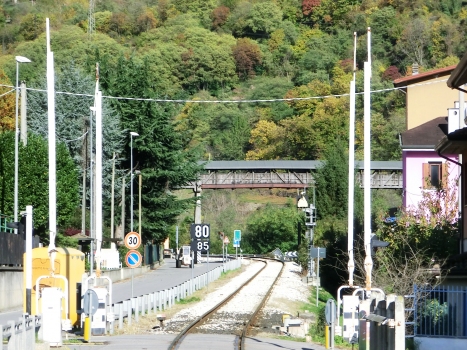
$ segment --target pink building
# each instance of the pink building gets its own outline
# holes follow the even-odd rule
[[[423,193],[438,187],[442,184],[452,186],[456,186],[459,176],[458,155],[441,155],[435,151],[435,147],[442,138],[448,134],[448,117],[438,117],[404,132],[401,136],[403,163],[403,206],[408,209],[412,207],[416,207],[421,199]]]

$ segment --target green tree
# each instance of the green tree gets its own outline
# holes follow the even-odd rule
[[[87,75],[72,62],[62,67],[56,78],[56,91],[71,92],[75,94],[66,94],[60,93],[56,94],[56,131],[57,139],[66,145],[81,175],[84,168],[89,166],[90,134],[92,130],[95,143],[95,119],[90,131],[90,108],[94,103],[94,98],[88,95],[94,95],[95,89],[95,81],[91,76]],[[119,165],[123,162],[124,145],[126,134],[122,129],[118,112],[112,107],[107,99],[103,99],[103,158],[102,162],[103,170],[103,202],[105,207],[110,207],[113,154],[117,154],[115,165],[117,170],[116,177],[120,178],[126,170]],[[28,95],[29,112],[28,117],[28,123],[30,130],[47,138],[48,126],[47,94],[43,91],[30,91]],[[116,181],[115,192],[120,193],[121,181]],[[89,188],[90,174],[88,169],[87,174],[87,188]],[[44,79],[39,82],[45,89],[46,83]],[[83,146],[87,150],[83,155]],[[83,193],[82,184],[79,191]],[[95,153],[95,146],[92,151]]]
[[[347,260],[347,240],[348,228],[347,224],[348,204],[348,157],[347,148],[343,143],[338,141],[329,148],[324,154],[325,161],[322,166],[318,168],[314,174],[316,193],[316,207],[318,219],[315,230],[314,241],[314,246],[326,247],[326,259],[322,267],[323,285],[330,290],[336,290],[347,277],[344,269],[335,268],[342,265],[342,261]],[[356,181],[354,185],[354,235],[357,236],[361,231],[361,225],[363,218],[363,193]],[[308,197],[312,198],[310,192]]]
[[[297,250],[297,228],[299,222],[303,223],[304,218],[302,213],[298,211],[294,204],[290,202],[286,207],[275,207],[269,204],[254,213],[248,218],[246,231],[242,238],[242,245],[244,242],[244,252],[255,254],[264,254],[269,253],[278,247],[283,252],[288,251]]]
[[[256,77],[254,80],[250,81],[251,87],[246,92],[246,98],[252,100],[275,99],[283,99],[287,92],[293,87],[293,83],[285,77]],[[276,122],[283,119],[293,116],[293,110],[285,102],[277,101],[272,103],[263,102],[259,102],[254,105],[258,109],[268,109],[267,114],[269,115],[269,119]],[[261,111],[257,114],[261,115]]]
[[[193,151],[184,151],[183,135],[175,132],[172,118],[176,112],[172,105],[160,104],[150,101],[144,101],[119,99],[112,101],[112,105],[121,117],[122,129],[129,131],[137,132],[140,136],[133,139],[133,160],[135,168],[141,171],[142,177],[142,204],[143,212],[142,233],[145,241],[163,242],[176,222],[177,216],[193,203],[192,199],[181,200],[173,193],[174,189],[178,188],[189,182],[197,179],[197,174],[201,167],[197,164],[198,154]],[[157,96],[152,88],[152,82],[146,73],[148,68],[146,62],[141,64],[132,59],[121,57],[116,66],[109,65],[103,58],[101,74],[103,89],[116,96],[132,96],[146,98],[156,98]],[[128,137],[126,148],[126,159],[125,168],[129,168],[130,150]]]
[[[23,210],[28,205],[33,205],[34,225],[37,234],[41,236],[41,241],[48,243],[48,230],[49,208],[48,195],[49,191],[48,164],[48,145],[47,140],[33,133],[29,132],[27,146],[19,145],[18,200],[19,210]],[[65,228],[79,204],[79,186],[78,173],[66,147],[63,143],[58,143],[56,150],[56,165],[57,225],[59,230]],[[14,132],[5,132],[0,134],[0,158],[1,162],[0,169],[0,212],[13,215],[14,197]]]
[[[334,217],[338,219],[346,219],[347,211],[346,205],[348,197],[348,161],[347,150],[342,142],[337,142],[324,153],[324,158],[326,161],[323,165],[317,168],[314,176],[316,187],[316,205],[318,209],[318,219],[329,217]]]

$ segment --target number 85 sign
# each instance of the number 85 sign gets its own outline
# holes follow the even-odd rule
[[[209,250],[210,246],[209,245],[209,241],[207,240],[205,241],[197,241],[196,244],[196,250],[199,251],[205,251]]]

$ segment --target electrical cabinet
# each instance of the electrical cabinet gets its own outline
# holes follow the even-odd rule
[[[93,335],[105,335],[106,333],[107,312],[106,308],[107,302],[108,292],[107,288],[100,288],[96,287],[92,289],[96,292],[98,299],[98,307],[96,313],[92,316],[91,333]]]
[[[343,336],[345,340],[352,343],[356,343],[358,336],[359,317],[358,313],[359,303],[359,296],[354,296],[348,295],[343,297]]]

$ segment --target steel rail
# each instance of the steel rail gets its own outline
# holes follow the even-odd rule
[[[216,305],[205,313],[196,319],[192,322],[179,333],[169,345],[168,350],[175,350],[176,348],[181,342],[186,335],[194,328],[199,324],[201,324],[207,317],[215,312],[229,301],[237,294],[238,294],[240,290],[256,277],[260,273],[264,270],[268,263],[265,260],[265,265],[256,273],[236,290],[234,291],[223,300]]]
[[[285,265],[283,261],[277,260],[276,261],[282,262],[282,266],[281,270],[274,280],[265,296],[259,305],[246,324],[240,336],[240,341],[238,344],[238,350],[246,350],[245,341],[246,338],[251,325],[255,322],[259,313],[263,308],[269,298],[276,283],[281,276],[283,272]],[[274,260],[276,259],[271,259]]]

